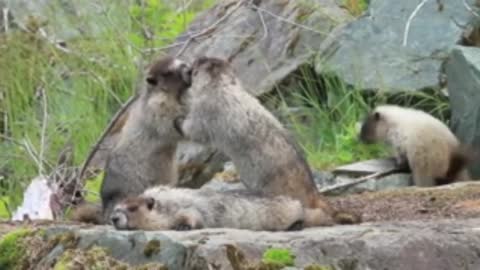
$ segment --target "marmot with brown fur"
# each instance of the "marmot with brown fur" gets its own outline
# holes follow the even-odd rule
[[[192,84],[181,99],[188,111],[186,117],[177,119],[183,134],[189,139],[204,144],[208,144],[218,149],[231,158],[240,176],[241,180],[249,190],[260,192],[268,196],[286,195],[301,201],[304,206],[318,211],[320,216],[333,215],[333,210],[326,200],[320,195],[315,185],[312,173],[299,146],[285,127],[253,96],[244,89],[229,63],[218,58],[200,57],[192,64]],[[331,224],[331,220],[327,219],[325,225]]]
[[[138,100],[133,103],[121,131],[119,140],[107,158],[104,177],[101,188],[102,211],[107,222],[114,205],[128,196],[140,195],[147,188],[158,185],[177,185],[177,168],[175,156],[178,142],[183,139],[174,123],[174,119],[184,114],[184,108],[179,102],[179,95],[190,86],[190,66],[181,60],[170,57],[163,57],[153,62],[147,70],[143,86],[140,90]],[[81,221],[94,221],[99,219],[91,217],[99,211],[89,211],[92,207],[80,208],[74,212],[74,219]]]
[[[415,185],[424,187],[445,184],[455,181],[470,180],[466,167],[471,155],[467,153],[456,137],[444,123],[424,111],[392,105],[381,105],[370,112],[362,124],[359,136],[360,140],[367,144],[371,143],[384,142],[393,148],[397,164],[401,167],[408,167],[412,172],[413,180]]]
[[[147,190],[140,196],[127,198],[116,206],[111,216],[112,223],[117,229],[124,230],[187,230],[207,228],[232,228],[254,230],[279,231],[300,230],[304,227],[315,226],[330,217],[320,217],[306,210],[299,201],[286,196],[265,197],[246,191],[237,191],[217,192],[210,190],[179,188],[173,188],[165,186],[159,186]]]

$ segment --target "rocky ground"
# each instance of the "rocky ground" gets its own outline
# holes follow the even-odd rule
[[[362,214],[364,223],[356,225],[310,228],[302,231],[277,233],[224,229],[210,229],[187,232],[166,231],[162,232],[117,231],[108,226],[81,225],[68,222],[29,222],[18,223],[6,222],[0,223],[0,269],[48,269],[279,269],[283,269],[281,265],[261,261],[264,252],[272,248],[288,248],[294,257],[292,269],[341,269],[345,270],[366,269],[480,269],[480,183],[462,183],[438,188],[405,188],[393,191],[372,192],[329,198],[334,205]]]

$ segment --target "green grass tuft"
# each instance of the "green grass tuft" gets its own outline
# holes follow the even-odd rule
[[[265,251],[262,258],[262,261],[267,264],[274,264],[284,266],[293,266],[295,257],[291,252],[289,249],[271,248]]]

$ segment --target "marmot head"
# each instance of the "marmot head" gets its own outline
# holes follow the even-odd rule
[[[175,228],[176,224],[174,217],[177,210],[177,206],[173,204],[161,204],[160,202],[149,196],[138,196],[136,197],[130,197],[123,200],[123,201],[116,205],[110,217],[110,221],[115,228],[119,230],[169,230]]]
[[[146,80],[148,92],[156,92],[160,91],[180,94],[188,88],[191,84],[191,67],[186,62],[169,56],[160,58],[151,63],[147,70]]]
[[[361,126],[359,137],[360,141],[367,144],[375,143],[386,138],[387,132],[388,131],[386,115],[378,108],[376,108],[366,116]]]
[[[224,60],[218,58],[210,57],[203,56],[196,59],[192,65],[192,81],[196,82],[192,85],[197,88],[202,88],[206,85],[212,86],[210,85],[215,82],[220,81],[220,77],[224,75],[229,75],[234,78],[232,75],[233,71],[230,63]],[[208,87],[203,89],[209,89]]]

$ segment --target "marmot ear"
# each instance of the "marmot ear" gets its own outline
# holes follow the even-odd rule
[[[375,112],[374,115],[374,120],[378,121],[379,119],[380,121],[380,113],[379,112]]]
[[[146,205],[148,210],[152,210],[153,209],[155,205],[155,201],[154,198],[150,197],[148,197],[144,200],[146,201]]]

